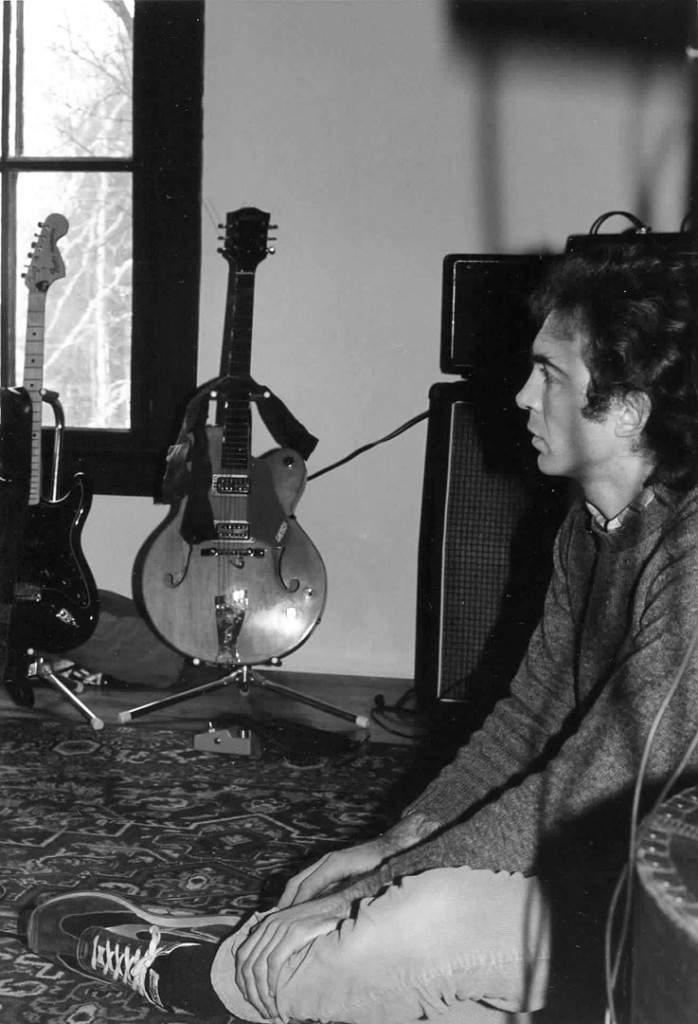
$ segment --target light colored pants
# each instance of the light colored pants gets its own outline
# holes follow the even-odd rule
[[[336,930],[313,940],[305,949],[292,957],[281,972],[276,1001],[284,1020],[332,1022],[342,1024],[407,1024],[425,1020],[448,1024],[495,1024],[526,1019],[508,1015],[538,1009],[544,1005],[550,953],[550,922],[548,909],[537,878],[460,867],[436,869],[404,878],[375,897],[361,900],[356,916],[343,921]],[[257,1022],[264,1020],[243,997],[235,981],[235,952],[258,919],[253,918],[220,945],[211,973],[214,989],[229,1011],[246,1021]]]

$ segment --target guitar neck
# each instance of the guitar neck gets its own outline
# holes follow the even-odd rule
[[[251,351],[254,303],[255,271],[243,271],[230,266],[221,361],[221,376],[249,377],[251,368]],[[217,423],[223,427],[222,458],[222,469],[242,473],[248,471],[251,446],[251,420],[248,401],[232,399],[219,404]]]
[[[41,456],[42,401],[44,353],[45,309],[46,297],[45,291],[29,292],[28,303],[23,385],[30,397],[32,409],[31,421],[31,454],[28,504],[34,505],[39,503],[41,496],[41,473],[42,469]]]
[[[254,304],[254,293],[255,275],[254,271],[241,271],[231,267],[229,278],[220,369],[221,375],[242,376],[249,375],[251,367],[251,350]]]

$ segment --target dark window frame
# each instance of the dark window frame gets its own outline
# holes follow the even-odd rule
[[[167,448],[174,440],[187,402],[196,387],[201,251],[201,198],[203,119],[204,0],[136,0],[134,14],[133,159],[101,160],[6,160],[1,170],[2,175],[44,170],[127,170],[133,175],[133,253],[131,427],[127,431],[65,427],[62,446],[61,478],[82,470],[93,493],[159,496]],[[55,433],[52,427],[44,427],[45,470],[50,468]],[[13,245],[12,211],[6,210],[4,246]]]

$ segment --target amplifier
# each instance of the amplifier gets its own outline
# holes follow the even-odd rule
[[[495,363],[506,367],[523,352],[527,355],[535,335],[535,327],[528,308],[528,298],[552,262],[561,257],[550,255],[519,255],[449,254],[443,260],[442,286],[440,368],[443,373],[466,376],[474,369]]]
[[[698,1018],[698,787],[687,789],[665,802],[645,825],[646,829],[638,848],[635,865],[636,883],[633,925],[631,1009],[631,1024],[694,1024]]]
[[[502,366],[497,374],[477,373],[468,381],[436,384],[431,388],[419,543],[415,683],[420,704],[432,707],[442,702],[457,703],[474,718],[482,716],[507,689],[539,617],[551,570],[553,540],[568,505],[568,483],[546,477],[537,468],[536,455],[525,428],[526,415],[515,407],[516,379]]]
[[[632,254],[686,263],[690,266],[695,265],[698,260],[698,242],[695,232],[657,232],[648,231],[628,231],[620,233],[590,233],[579,235],[570,235],[567,240],[566,253],[598,258],[623,258]]]

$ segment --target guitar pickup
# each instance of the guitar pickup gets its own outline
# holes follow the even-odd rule
[[[248,522],[244,521],[215,521],[216,537],[221,540],[250,540],[250,527]]]
[[[214,474],[212,478],[212,490],[214,494],[225,495],[242,495],[250,493],[250,484],[249,477],[225,474]]]
[[[229,556],[238,558],[242,557],[259,558],[264,557],[266,552],[264,548],[224,548],[210,547],[208,548],[203,548],[200,553],[202,557],[210,557]]]

